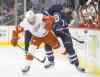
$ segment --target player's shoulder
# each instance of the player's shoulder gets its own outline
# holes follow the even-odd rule
[[[35,16],[36,17],[41,18],[39,17],[43,17],[43,14],[41,13],[36,13]]]
[[[43,14],[41,13],[37,13],[35,14],[36,20],[39,20],[43,18]]]
[[[44,16],[43,19],[45,20],[49,20],[54,19],[54,16]]]

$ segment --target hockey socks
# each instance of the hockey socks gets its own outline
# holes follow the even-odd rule
[[[51,51],[47,51],[46,53],[48,60],[47,64],[45,64],[44,68],[46,68],[46,69],[51,67],[54,66],[54,59],[53,52]]]

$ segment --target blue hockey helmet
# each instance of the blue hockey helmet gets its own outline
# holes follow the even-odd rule
[[[48,11],[50,15],[54,15],[55,12],[61,13],[63,9],[63,6],[59,4],[55,4],[57,5],[52,5],[48,10]]]

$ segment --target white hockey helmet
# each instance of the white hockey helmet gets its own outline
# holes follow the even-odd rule
[[[31,10],[27,11],[25,14],[25,18],[30,22],[34,22],[35,20],[35,15],[33,11]]]

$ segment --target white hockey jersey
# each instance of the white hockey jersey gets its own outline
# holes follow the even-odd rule
[[[27,30],[31,32],[34,36],[38,37],[42,37],[46,36],[48,32],[47,32],[45,28],[45,24],[42,20],[43,18],[43,14],[35,14],[35,21],[34,25],[30,24],[27,20],[26,17],[20,24],[20,26],[24,28],[24,30]]]

